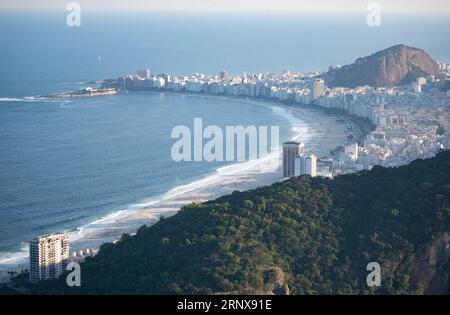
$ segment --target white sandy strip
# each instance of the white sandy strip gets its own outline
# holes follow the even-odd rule
[[[280,147],[269,155],[260,159],[238,163],[217,169],[215,174],[182,186],[177,187],[169,191],[160,198],[144,201],[133,205],[126,209],[118,211],[77,229],[75,232],[68,232],[71,243],[71,250],[91,248],[97,248],[103,243],[112,241],[118,238],[124,233],[134,233],[141,225],[154,223],[162,216],[166,217],[176,214],[182,206],[195,202],[202,202],[214,199],[230,193],[235,190],[247,190],[271,184],[281,179],[281,175],[279,167]],[[293,140],[302,141],[316,150],[326,152],[345,142],[345,135],[343,123],[337,123],[334,117],[330,117],[318,112],[306,109],[288,109],[278,106],[271,106],[273,111],[289,120],[293,126],[294,135]],[[26,249],[20,253],[15,264],[23,264],[28,256]],[[12,259],[7,264],[15,263]]]

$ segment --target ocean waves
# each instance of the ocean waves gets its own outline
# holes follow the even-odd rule
[[[180,182],[177,186],[168,189],[164,192],[146,199],[141,199],[127,206],[114,209],[110,212],[96,218],[94,212],[92,218],[84,217],[81,221],[74,212],[71,216],[65,219],[62,213],[57,212],[59,218],[55,220],[56,224],[54,230],[66,232],[71,243],[71,251],[89,248],[98,248],[101,244],[116,240],[124,233],[134,233],[138,227],[144,224],[151,224],[155,222],[162,216],[166,217],[174,214],[183,206],[193,202],[201,202],[217,198],[222,195],[228,194],[235,190],[246,190],[269,184],[279,179],[277,172],[280,148],[272,148],[271,153],[258,159],[225,165],[218,167],[214,170],[209,170],[207,174],[193,176],[194,179],[187,183]],[[278,116],[278,120],[287,121],[292,125],[291,135],[297,138],[301,133],[303,138],[307,138],[307,126],[300,120],[296,118],[284,107],[264,105],[264,103],[252,102],[270,108],[270,112]],[[28,255],[28,248],[24,245],[16,252],[0,252],[0,269],[9,266],[25,263]],[[70,222],[88,221],[80,225],[63,230],[56,226],[70,226]],[[258,178],[266,174],[272,174],[270,178],[261,183]],[[52,225],[40,226],[48,230],[52,230]],[[95,200],[97,208],[108,208],[108,206],[103,207]]]

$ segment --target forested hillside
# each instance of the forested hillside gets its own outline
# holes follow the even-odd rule
[[[364,294],[449,293],[450,171],[450,150],[428,160],[418,160],[407,166],[389,169],[377,167],[370,171],[328,179],[303,177],[295,178],[263,188],[246,192],[239,192],[202,204],[193,204],[184,208],[175,216],[164,219],[150,227],[142,226],[135,236],[124,235],[118,244],[105,244],[96,257],[87,259],[82,265],[81,288],[66,287],[64,275],[59,281],[47,281],[32,290],[38,293],[85,293],[211,294],[215,293],[302,294]],[[366,282],[367,273],[366,267],[369,262],[377,262],[381,264],[382,280],[380,287],[368,288]]]

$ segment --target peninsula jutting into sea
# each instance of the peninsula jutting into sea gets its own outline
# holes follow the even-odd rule
[[[88,284],[75,293],[97,293],[105,291],[111,293],[250,293],[254,294],[349,293],[374,293],[373,289],[363,287],[360,283],[345,287],[363,274],[363,263],[378,255],[385,257],[383,268],[392,268],[393,263],[402,265],[402,270],[390,272],[390,284],[378,293],[414,293],[443,292],[445,286],[434,286],[437,271],[427,278],[405,280],[418,266],[414,261],[408,264],[395,262],[394,255],[423,255],[407,248],[427,244],[432,247],[448,245],[448,234],[442,234],[448,223],[448,192],[439,188],[433,192],[443,194],[439,201],[430,208],[440,224],[416,239],[412,236],[416,230],[405,225],[406,231],[391,230],[390,223],[380,222],[371,235],[358,235],[354,225],[341,225],[337,207],[347,208],[346,220],[362,215],[361,210],[336,192],[345,187],[347,179],[351,178],[355,186],[345,188],[349,192],[357,193],[359,177],[363,195],[375,190],[372,181],[397,175],[397,180],[382,184],[393,190],[412,169],[421,172],[444,161],[448,152],[437,154],[450,148],[450,66],[435,61],[423,50],[402,45],[396,45],[345,66],[332,65],[327,72],[304,73],[291,72],[232,75],[224,70],[217,75],[194,74],[186,77],[152,73],[150,69],[139,70],[137,74],[93,82],[100,87],[48,95],[45,99],[61,99],[147,92],[187,94],[197,97],[230,97],[241,102],[257,102],[278,112],[296,126],[295,119],[301,119],[308,131],[299,131],[283,145],[283,168],[274,167],[268,161],[281,158],[278,153],[247,163],[246,172],[225,172],[204,186],[200,183],[172,192],[173,196],[126,215],[114,217],[123,226],[126,222],[127,228],[117,229],[113,237],[104,238],[105,231],[95,231],[76,245],[84,250],[65,255],[60,262],[71,260],[82,262],[90,256],[82,266],[87,269]],[[100,262],[112,270],[116,268],[104,261],[112,255],[118,255],[119,265],[126,264],[129,247],[141,254],[132,268],[136,273],[147,273],[146,283],[125,274],[126,281],[108,291],[93,271]],[[320,280],[320,272],[311,270],[311,261],[304,261],[297,256],[309,251],[329,255],[344,271],[346,260],[353,261],[351,274],[335,279],[336,287]],[[387,198],[381,209],[372,209],[379,214],[397,217],[419,215],[421,200],[411,204],[411,208]],[[200,278],[187,278],[177,260],[200,269],[189,269],[194,276],[202,268],[211,279],[211,284],[203,283]],[[215,224],[195,225],[194,231],[179,222],[199,218],[197,212]],[[54,288],[45,283],[28,289],[38,292],[66,291],[56,282]],[[345,248],[356,238],[361,237],[360,253],[347,253]],[[285,216],[278,204],[296,220],[287,222],[279,221],[269,214]],[[32,241],[37,244],[52,239],[68,241],[66,236],[50,235]],[[182,273],[163,281],[153,272],[161,268],[169,274]],[[425,182],[426,189],[445,182],[448,178],[434,174],[436,182]],[[374,255],[364,250],[378,242],[386,242]],[[271,237],[279,233],[278,228],[287,233],[286,240],[273,241]],[[331,265],[320,255],[319,264],[326,274]],[[143,239],[151,240],[153,254],[141,247]],[[204,246],[208,246],[206,263],[197,262],[203,257]],[[391,253],[384,249],[392,240],[400,242],[388,246],[395,248]],[[288,236],[301,230],[302,240]],[[308,269],[309,277],[297,271],[298,267]],[[439,243],[429,245],[432,235],[439,238]],[[292,222],[308,222],[309,227],[300,227]],[[426,162],[408,165],[414,160],[431,159]],[[114,241],[98,248],[100,240]],[[191,250],[196,253],[191,260],[185,255]],[[323,213],[318,217],[312,217],[316,208]],[[228,215],[239,222],[236,226],[228,220]],[[333,243],[335,247],[332,253],[325,243]],[[379,195],[389,194],[391,190],[378,190]],[[52,277],[32,278],[35,283]],[[293,186],[296,196],[287,198]],[[274,252],[283,257],[284,261],[277,261]],[[144,267],[141,257],[153,267]],[[402,188],[403,198],[410,193]],[[246,233],[257,234],[249,240]],[[313,241],[309,235],[320,233]],[[288,257],[297,257],[291,265]],[[256,222],[256,226],[249,225],[247,220]],[[233,235],[239,237],[234,241],[228,240]],[[380,172],[379,166],[390,168]],[[165,268],[159,265],[164,262],[169,262]],[[292,153],[292,159],[284,158]],[[60,267],[58,276],[64,272]],[[266,250],[274,246],[279,249]]]

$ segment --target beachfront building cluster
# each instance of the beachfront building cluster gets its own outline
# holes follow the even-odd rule
[[[353,136],[352,122],[348,122],[348,141],[338,150],[332,154],[333,159],[328,171],[333,175],[367,169],[371,169],[374,165],[391,166],[405,165],[415,159],[433,157],[439,150],[450,148],[450,67],[445,64],[439,64],[443,74],[438,78],[431,76],[419,78],[412,83],[404,86],[375,88],[368,86],[352,88],[328,88],[321,77],[324,73],[295,73],[285,70],[281,73],[262,73],[233,76],[223,70],[217,75],[205,75],[197,72],[189,76],[173,76],[166,74],[156,74],[150,75],[151,71],[140,70],[137,75],[128,75],[108,82],[108,86],[130,90],[150,90],[197,93],[272,100],[294,105],[307,104],[311,106],[340,111],[362,118],[373,125],[374,130],[363,139]],[[295,166],[291,169],[283,171],[283,176],[288,177],[295,173]]]
[[[442,71],[446,72],[450,72],[450,64],[448,64],[444,62],[438,62],[439,67]]]
[[[387,167],[393,167],[407,164],[414,160],[432,157],[440,150],[449,148],[450,114],[450,98],[437,88],[433,88],[434,83],[427,83],[421,80],[422,92],[418,93],[413,89],[406,87],[380,88],[376,89],[368,87],[362,87],[354,89],[332,89],[327,96],[319,100],[318,105],[324,107],[344,110],[351,114],[368,119],[376,128],[365,137],[361,145],[351,150],[346,146],[342,152],[336,158],[333,165],[333,174],[339,174],[366,169],[370,169],[375,165],[381,165]]]
[[[87,249],[75,251],[72,251],[71,255],[70,256],[70,261],[82,262],[83,261],[88,257],[92,257],[96,255],[98,253],[99,249],[91,248],[87,248]]]
[[[282,158],[283,162],[282,166],[283,172],[283,178],[287,178],[304,175],[308,175],[312,177],[317,176],[317,157],[313,154],[306,154],[305,150],[305,146],[303,143],[292,141],[283,144],[283,156]]]
[[[69,241],[67,236],[62,233],[57,233],[34,238],[30,243],[30,252],[29,256],[30,262],[30,269],[29,278],[30,282],[35,283],[43,280],[52,279],[57,279],[64,271],[69,259]]]

